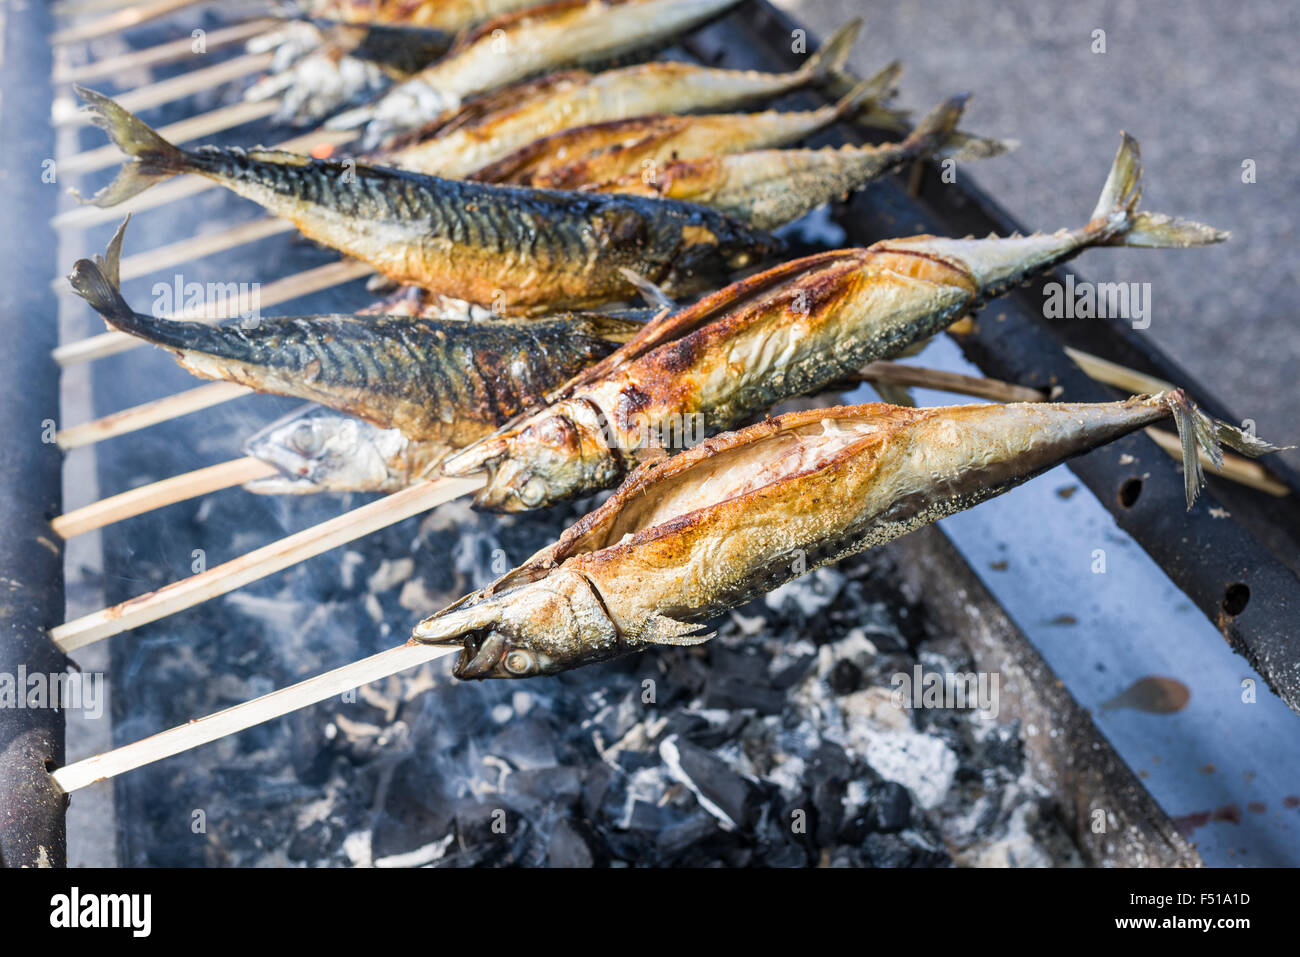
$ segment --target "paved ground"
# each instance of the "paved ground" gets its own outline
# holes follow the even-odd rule
[[[1294,386],[1300,351],[1299,270],[1295,246],[1300,169],[1296,103],[1300,101],[1300,75],[1293,52],[1300,34],[1300,4],[1287,0],[1243,3],[1099,0],[1046,4],[1023,0],[976,4],[957,0],[775,0],[822,37],[852,16],[865,15],[866,28],[851,63],[861,76],[895,57],[904,60],[901,103],[921,112],[953,91],[973,91],[966,127],[976,132],[1017,138],[1022,147],[1010,156],[962,169],[1031,228],[1078,226],[1091,209],[1123,128],[1140,140],[1146,169],[1145,208],[1199,219],[1234,233],[1228,245],[1197,251],[1100,250],[1084,254],[1077,267],[1089,280],[1152,282],[1153,321],[1147,335],[1241,415],[1256,417],[1261,435],[1293,443],[1300,441],[1300,391]],[[1092,53],[1093,30],[1105,30],[1106,53]],[[1255,162],[1256,183],[1242,183],[1242,162]]]

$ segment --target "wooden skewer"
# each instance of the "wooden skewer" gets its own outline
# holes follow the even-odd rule
[[[260,289],[259,308],[266,308],[371,274],[372,269],[366,264],[350,260],[344,260],[308,270],[268,284]],[[57,347],[52,354],[57,363],[64,366],[117,354],[147,344],[142,340],[116,330],[103,333]],[[209,322],[214,322],[239,314],[239,308],[232,307],[223,313],[212,310],[206,313],[201,310],[187,310],[170,318]]]
[[[252,392],[252,388],[229,381],[219,381],[209,383],[149,402],[79,425],[60,430],[56,434],[56,442],[61,449],[76,448],[132,432],[197,411],[223,403]]]
[[[865,366],[856,377],[865,381],[909,387],[926,388],[990,399],[1001,402],[1044,402],[1046,397],[1041,391],[1004,382],[1000,380],[976,377],[940,370],[919,367],[891,361],[878,361]]]
[[[1165,381],[1068,346],[1065,350],[1070,357],[1090,378],[1136,394],[1150,394],[1174,389],[1173,385]],[[1199,457],[1208,474],[1213,474],[1279,497],[1290,495],[1290,488],[1275,478],[1261,464],[1230,452],[1224,451],[1222,469],[1216,469],[1204,451],[1199,451]],[[1152,427],[1145,430],[1157,445],[1177,460],[1182,461],[1182,441],[1173,433]]]
[[[54,531],[64,540],[159,508],[277,473],[276,467],[251,457],[243,457],[155,482],[103,499],[54,518],[50,524]]]
[[[188,174],[158,185],[116,206],[105,208],[86,205],[67,210],[52,217],[51,224],[57,229],[74,229],[81,230],[105,223],[118,221],[128,213],[140,212],[193,196],[216,187],[220,184],[200,176]],[[310,152],[318,146],[340,146],[357,138],[355,131],[320,130],[284,141],[271,148],[292,152]]]
[[[84,16],[90,13],[114,10],[129,6],[139,2],[139,0],[55,0],[50,6],[52,14],[61,17],[77,17]]]
[[[52,44],[67,44],[96,38],[128,29],[150,20],[165,16],[202,0],[151,0],[151,2],[140,3],[93,20],[56,31],[49,39]]]
[[[76,67],[56,67],[52,77],[53,84],[83,83],[103,77],[119,75],[134,70],[176,62],[192,56],[197,57],[220,48],[247,40],[271,29],[281,22],[267,17],[208,32],[204,39],[204,54],[196,54],[193,49],[194,39],[190,36],[121,55],[109,57]]]
[[[138,741],[56,769],[51,775],[58,786],[68,793],[100,781],[219,739],[441,657],[461,651],[459,646],[409,642],[399,646]]]
[[[123,258],[120,263],[120,280],[124,282],[240,246],[295,230],[293,224],[286,220],[266,218],[243,223],[220,232],[203,234]],[[52,288],[59,292],[66,290],[66,279],[61,276],[51,281]]]
[[[115,99],[120,106],[132,112],[137,112],[171,102],[224,84],[268,68],[274,56],[273,51],[235,57],[208,67],[198,69],[123,93]],[[77,102],[69,96],[54,101],[53,122],[57,127],[89,124],[90,115],[80,110]]]
[[[274,98],[263,101],[242,101],[182,120],[157,130],[169,142],[180,144],[202,138],[227,129],[271,116],[279,107],[279,100]],[[107,168],[121,162],[123,155],[116,145],[109,144],[76,154],[58,162],[58,173],[63,174],[79,174]]]
[[[65,653],[194,606],[385,527],[482,488],[484,478],[459,479],[445,478],[422,482],[209,569],[123,603],[56,626],[50,633],[51,638]]]

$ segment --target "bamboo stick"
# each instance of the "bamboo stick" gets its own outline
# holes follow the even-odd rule
[[[51,528],[64,540],[159,508],[277,473],[276,468],[255,458],[244,457],[182,474],[120,493],[68,512],[51,520]]]
[[[120,263],[120,281],[126,281],[209,256],[233,248],[294,230],[294,225],[288,221],[269,217],[240,224],[218,232],[203,234],[158,247],[123,258]],[[50,282],[55,291],[64,291],[66,279],[61,276]]]
[[[458,479],[444,478],[420,483],[214,567],[117,605],[51,628],[50,637],[65,653],[200,604],[288,567],[483,487],[483,478]]]
[[[878,361],[867,365],[858,373],[857,378],[869,382],[930,389],[984,398],[1001,402],[1044,402],[1046,397],[1041,391],[1004,382],[1000,380],[969,376],[957,373],[920,367],[889,361]]]
[[[359,687],[459,651],[459,646],[427,644],[412,641],[270,693],[146,738],[56,769],[51,775],[56,784],[67,793],[244,730]]]
[[[195,53],[193,47],[195,40],[190,36],[120,55],[108,57],[75,67],[58,66],[52,75],[51,81],[55,84],[84,83],[88,81],[179,61],[191,56],[198,57],[217,49],[250,39],[273,28],[283,21],[270,18],[263,18],[208,32],[204,38],[204,54]]]
[[[1287,497],[1290,493],[1289,487],[1271,476],[1263,466],[1256,462],[1224,450],[1222,469],[1216,468],[1204,450],[1197,450],[1203,468],[1207,475],[1215,475],[1267,493],[1276,497]],[[1162,449],[1177,460],[1182,461],[1182,443],[1178,436],[1165,430],[1149,427],[1143,431]]]
[[[216,182],[197,175],[186,175],[160,184],[116,206],[103,208],[86,205],[63,211],[52,218],[51,223],[56,229],[85,229],[105,223],[118,221],[128,213],[140,212],[193,196],[219,186]],[[270,148],[293,152],[309,153],[318,146],[340,146],[357,138],[355,131],[320,130],[281,142]]]
[[[50,38],[51,45],[67,44],[96,38],[128,29],[150,20],[163,17],[202,0],[150,0],[83,23],[74,25],[54,32]]]
[[[261,308],[267,308],[371,274],[372,269],[366,264],[350,260],[343,260],[311,269],[261,287],[257,305]],[[56,362],[63,366],[102,358],[147,344],[144,340],[113,330],[60,346],[51,352]],[[229,308],[223,314],[213,310],[186,310],[170,318],[212,323],[240,313],[236,307],[233,312]]]
[[[181,99],[267,69],[271,64],[274,54],[269,52],[239,56],[126,92],[116,97],[116,102],[125,109],[135,113]],[[90,115],[79,109],[74,101],[68,98],[55,101],[52,118],[54,125],[61,127],[89,124]]]
[[[184,143],[273,115],[279,107],[278,99],[254,102],[242,101],[182,120],[157,130],[163,138],[175,144]],[[63,174],[81,174],[107,168],[123,161],[123,155],[116,145],[111,144],[91,149],[58,161],[58,173]]]
[[[229,381],[215,381],[74,426],[56,432],[56,442],[61,449],[76,448],[132,432],[197,411],[223,403],[252,392],[252,388]]]
[[[1174,389],[1173,384],[1079,350],[1067,347],[1064,351],[1090,378],[1135,394],[1151,394]],[[1199,454],[1203,468],[1208,472],[1278,497],[1290,495],[1290,488],[1272,476],[1264,466],[1259,463],[1227,451],[1223,452],[1223,468],[1217,470],[1203,450]],[[1182,441],[1170,432],[1152,427],[1144,431],[1157,445],[1177,460],[1182,461]]]

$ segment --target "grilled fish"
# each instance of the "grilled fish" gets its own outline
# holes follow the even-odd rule
[[[876,80],[865,80],[835,104],[808,111],[767,111],[750,114],[727,113],[692,115],[662,114],[635,117],[569,129],[542,138],[475,172],[470,178],[482,182],[508,183],[558,189],[573,189],[627,175],[653,176],[657,167],[668,162],[779,146],[799,141],[856,112],[862,101],[880,95]]]
[[[732,109],[751,103],[774,98],[824,80],[842,67],[862,23],[857,19],[843,27],[797,71],[782,73],[716,69],[675,61],[655,62],[592,74],[584,71],[558,72],[477,98],[412,133],[371,157],[378,162],[428,174],[463,178],[544,136],[575,127],[648,114]],[[896,75],[898,66],[890,66],[888,75]]]
[[[124,221],[102,259],[77,261],[69,278],[73,288],[115,328],[175,352],[181,365],[200,377],[233,381],[260,391],[300,397],[350,412],[385,428],[396,427],[413,439],[438,439],[458,448],[479,438],[588,365],[604,357],[641,327],[639,323],[593,315],[530,321],[506,320],[485,323],[374,316],[325,316],[261,319],[247,327],[160,319],[133,311],[120,294],[118,278]]]
[[[523,189],[463,182],[354,163],[319,160],[281,151],[202,148],[192,151],[178,149],[106,96],[79,88],[93,118],[130,157],[115,180],[88,201],[101,207],[114,205],[179,172],[200,174],[292,221],[305,235],[361,260],[397,282],[417,284],[438,295],[492,307],[506,315],[585,307],[630,297],[636,289],[619,270],[625,268],[673,292],[703,288],[717,275],[755,263],[780,247],[780,241],[702,206],[632,197]]]
[[[536,0],[311,0],[303,6],[312,16],[348,24],[374,24],[394,26],[415,26],[455,33],[500,15],[538,5]]]
[[[815,390],[873,360],[891,358],[911,344],[935,334],[983,302],[1092,246],[1189,247],[1222,241],[1226,235],[1204,225],[1137,211],[1141,166],[1136,142],[1125,135],[1092,217],[1082,228],[1022,237],[953,240],[929,235],[880,241],[869,247],[818,254],[753,276],[650,323],[635,339],[555,392],[548,407],[528,414],[444,462],[445,474],[490,473],[477,504],[510,512],[538,507],[618,483],[667,429],[686,435],[685,422],[703,423],[690,434],[731,428],[783,398]]]
[[[573,525],[553,544],[487,587],[418,624],[412,637],[419,641],[463,646],[454,671],[460,678],[517,677],[554,673],[659,645],[692,645],[707,641],[706,621],[815,568],[896,538],[1004,492],[1053,466],[1159,420],[1173,418],[1183,438],[1189,506],[1201,481],[1198,447],[1218,457],[1220,441],[1253,457],[1277,449],[1199,412],[1181,390],[1110,403],[982,405],[921,409],[874,404],[795,412],[717,437],[688,451],[637,470],[608,501]]]
[[[334,128],[351,128],[368,122],[363,144],[373,149],[391,134],[413,128],[474,96],[561,68],[605,62],[658,45],[696,27],[735,5],[739,0],[560,0],[493,19],[461,38],[447,55],[369,106],[338,115],[327,124]]]
[[[245,490],[261,494],[301,494],[323,492],[394,492],[436,474],[439,463],[453,448],[445,441],[410,439],[397,428],[384,428],[346,414],[317,405],[308,405],[266,426],[244,442],[244,453],[276,467],[280,474],[252,480],[244,485]]]
[[[914,132],[900,143],[820,149],[775,149],[712,155],[694,159],[680,159],[601,183],[584,186],[584,190],[668,198],[710,206],[757,228],[772,229],[797,219],[826,202],[848,194],[915,159],[933,156],[965,160],[992,157],[1015,147],[1013,142],[970,137],[955,130],[968,96],[951,97],[923,119]]]

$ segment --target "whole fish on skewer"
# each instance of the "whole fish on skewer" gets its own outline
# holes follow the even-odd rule
[[[923,119],[914,132],[900,142],[878,145],[815,149],[772,149],[710,155],[694,159],[682,158],[604,182],[583,186],[583,190],[667,198],[710,206],[756,228],[773,229],[797,219],[826,202],[843,197],[914,160],[930,157],[964,160],[990,158],[1015,147],[1014,142],[973,137],[955,130],[968,96],[951,97]]]
[[[1006,238],[957,239],[923,236],[880,241],[869,247],[819,254],[771,269],[705,297],[692,306],[651,322],[637,337],[554,393],[550,406],[528,414],[444,462],[444,473],[461,476],[487,471],[488,481],[476,500],[479,506],[514,511],[539,507],[617,484],[649,453],[655,440],[702,419],[706,433],[731,428],[786,397],[814,390],[874,360],[892,358],[908,346],[933,335],[984,302],[1092,246],[1187,247],[1219,242],[1227,235],[1203,225],[1138,211],[1141,167],[1137,143],[1125,135],[1092,217],[1081,229]]]
[[[475,172],[468,178],[483,182],[506,183],[558,189],[574,189],[628,175],[653,176],[659,165],[681,160],[783,146],[800,141],[857,112],[864,99],[873,99],[880,94],[875,80],[865,80],[837,103],[806,111],[769,111],[747,114],[730,113],[681,115],[666,113],[642,116],[568,129],[540,139]]]
[[[275,51],[267,75],[245,91],[245,100],[256,101],[282,96],[275,120],[301,125],[317,121],[341,109],[377,95],[392,82],[406,80],[446,54],[461,32],[499,15],[537,5],[537,0],[471,0],[467,2],[343,2],[300,3],[288,21],[248,42],[249,53]]]
[[[565,67],[599,64],[653,48],[712,19],[736,4],[739,0],[558,0],[552,3],[494,18],[460,39],[446,56],[384,95],[377,103],[338,115],[326,124],[333,128],[350,128],[368,123],[363,141],[366,148],[373,148],[390,136],[417,126],[477,95]]]
[[[436,439],[410,439],[398,428],[386,428],[320,405],[308,405],[264,427],[244,442],[243,453],[278,468],[279,473],[245,482],[244,489],[259,494],[301,494],[325,492],[393,492],[437,475],[439,464],[453,448],[448,442]]]
[[[481,96],[407,134],[369,158],[383,164],[439,176],[465,177],[542,137],[573,127],[649,114],[728,110],[770,99],[823,82],[842,68],[862,23],[856,19],[835,33],[799,70],[783,73],[719,69],[676,61],[662,61],[592,73],[581,71],[558,72]],[[872,104],[878,122],[897,122],[897,114],[887,111],[877,102]],[[886,80],[897,75],[899,67],[894,63],[878,75],[884,98]]]
[[[900,536],[996,496],[1066,460],[1171,416],[1182,437],[1189,509],[1203,480],[1197,449],[1218,460],[1222,443],[1253,457],[1278,449],[1200,412],[1180,390],[1118,402],[988,405],[917,409],[875,404],[795,412],[716,437],[684,453],[638,469],[607,502],[569,528],[557,541],[497,581],[415,626],[414,640],[463,646],[454,671],[460,679],[517,678],[557,672],[662,645],[694,645],[708,640],[707,621],[811,570]]]
[[[69,278],[73,288],[115,328],[175,352],[181,365],[198,376],[241,383],[257,390],[312,400],[357,415],[384,428],[396,427],[411,438],[443,441],[453,448],[467,445],[519,412],[538,403],[546,392],[627,341],[642,324],[595,314],[531,321],[507,320],[485,323],[374,316],[322,316],[261,319],[247,327],[238,324],[219,326],[157,318],[133,311],[120,294],[118,279],[124,221],[102,259],[77,261]]]
[[[524,189],[443,179],[356,163],[319,160],[281,151],[204,148],[180,150],[106,96],[77,87],[93,118],[129,157],[116,179],[88,201],[101,207],[114,206],[163,179],[186,172],[204,176],[292,221],[305,235],[363,261],[396,282],[417,284],[435,294],[487,306],[508,314],[535,314],[628,299],[636,290],[621,270],[626,269],[673,292],[703,289],[717,276],[754,264],[781,247],[780,241],[702,206],[636,197]]]

